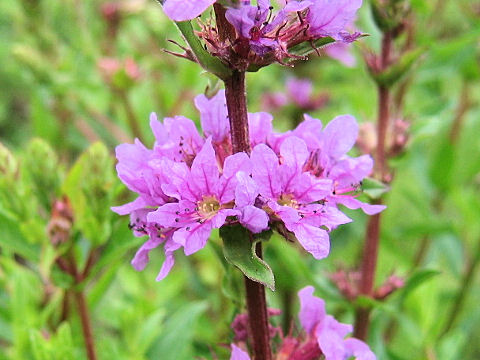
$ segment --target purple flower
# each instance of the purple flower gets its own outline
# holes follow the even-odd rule
[[[353,117],[349,115],[335,117],[322,131],[320,121],[309,117],[294,131],[295,135],[305,140],[310,150],[310,156],[304,167],[305,170],[318,177],[332,180],[334,189],[332,194],[325,199],[333,204],[341,204],[351,209],[361,208],[365,213],[372,215],[383,211],[386,207],[382,205],[372,205],[363,203],[356,199],[356,192],[359,188],[361,181],[371,173],[373,166],[373,161],[370,156],[364,155],[356,158],[352,158],[346,155],[355,143],[358,135],[358,125]]]
[[[233,343],[231,346],[232,351],[231,355],[230,360],[250,360],[250,358],[248,354],[244,351],[235,345]]]
[[[217,0],[165,0],[163,6],[164,11],[169,18],[175,21],[184,21],[193,19],[198,16],[202,14],[209,6],[213,4]]]
[[[229,140],[230,125],[228,119],[225,95],[225,90],[220,90],[216,95],[209,99],[204,94],[198,95],[195,99],[195,105],[200,113],[201,124],[205,137],[212,136],[213,143],[221,143]]]
[[[282,41],[278,29],[284,26],[288,21],[289,14],[299,12],[308,8],[313,3],[309,1],[299,1],[293,0],[289,2],[274,16],[272,16],[272,7],[269,0],[259,0],[257,5],[252,5],[249,0],[244,0],[234,8],[229,8],[226,13],[226,18],[236,29],[239,37],[248,41],[251,48],[257,55],[262,56],[269,52],[282,48]]]
[[[210,235],[212,229],[219,228],[224,225],[228,216],[238,216],[238,221],[251,230],[257,232],[264,230],[268,225],[268,217],[263,211],[253,206],[257,194],[249,176],[251,167],[250,160],[245,153],[237,153],[226,158],[223,168],[223,175],[220,174],[215,153],[209,137],[193,161],[191,168],[182,163],[163,161],[160,165],[164,172],[169,172],[169,176],[162,185],[163,192],[178,201],[167,203],[147,215],[147,222],[157,224],[160,228],[173,229],[172,241],[183,247],[186,255],[191,255],[204,247]]]
[[[353,356],[356,360],[375,360],[376,357],[366,344],[359,340],[354,338],[345,338],[353,329],[351,325],[341,323],[331,316],[326,314],[325,307],[325,302],[320,298],[313,296],[314,288],[309,286],[299,291],[300,307],[299,319],[302,326],[309,335],[316,338],[319,347],[324,355],[326,360],[346,360]]]
[[[351,51],[350,45],[348,43],[340,42],[336,42],[332,44],[325,47],[325,51],[328,56],[339,61],[344,65],[348,67],[354,67],[356,63],[356,60],[354,56]]]
[[[317,259],[325,258],[329,252],[329,239],[327,231],[323,227],[331,229],[341,224],[346,223],[351,220],[335,208],[318,203],[327,197],[331,192],[332,182],[327,179],[316,178],[308,172],[302,170],[309,157],[309,152],[304,141],[294,136],[290,136],[283,141],[280,147],[280,157],[283,163],[279,163],[279,158],[271,148],[263,144],[258,145],[252,150],[251,158],[253,167],[252,172],[253,179],[257,185],[265,208],[271,213],[271,218],[281,220],[289,231],[293,232],[301,245]]]
[[[307,79],[303,79],[289,78],[286,84],[288,96],[300,107],[305,108],[309,107],[311,101],[311,97],[313,89],[313,85],[311,81]]]
[[[327,37],[331,37],[336,40],[351,42],[355,37],[352,38],[345,29],[346,25],[352,22],[355,17],[357,10],[362,6],[362,0],[317,0],[310,6],[306,20],[310,26],[308,30],[312,36]]]

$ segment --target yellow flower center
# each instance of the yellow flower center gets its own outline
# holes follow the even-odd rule
[[[291,208],[298,209],[299,205],[297,200],[295,199],[293,195],[289,194],[282,194],[278,200],[277,202],[279,205],[293,207]]]
[[[210,218],[214,216],[220,209],[220,207],[221,207],[219,202],[215,197],[211,196],[204,196],[202,200],[198,202],[198,213],[204,218]]]

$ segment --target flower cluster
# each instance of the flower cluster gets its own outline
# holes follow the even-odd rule
[[[324,44],[335,43],[339,44],[352,42],[362,35],[356,31],[352,34],[347,31],[347,27],[354,19],[357,11],[362,4],[362,0],[306,0],[300,1],[294,0],[286,1],[279,10],[275,11],[270,0],[257,0],[255,5],[249,0],[230,1],[224,17],[233,26],[235,34],[231,34],[226,38],[211,22],[203,23],[200,35],[204,40],[209,52],[218,57],[231,67],[241,70],[247,69],[250,65],[259,66],[264,66],[276,61],[282,63],[289,58],[301,58],[293,49],[300,44],[312,44],[318,39],[329,38]],[[216,1],[209,0],[201,1],[181,0],[166,0],[164,4],[164,11],[172,19],[176,21],[190,20],[198,16]],[[339,56],[338,49],[343,53],[343,46],[333,51],[334,55]]]
[[[338,322],[334,317],[326,313],[324,300],[313,295],[314,289],[311,285],[300,290],[298,294],[300,301],[300,305],[299,320],[304,332],[297,337],[289,336],[282,339],[282,343],[278,351],[277,358],[294,360],[299,359],[318,359],[323,355],[326,360],[344,360],[352,358],[359,360],[375,360],[376,357],[367,344],[355,338],[346,338],[347,335],[353,331],[352,326]],[[232,351],[230,360],[250,360],[249,355],[240,346],[245,347],[245,341],[241,341],[231,345]]]
[[[369,215],[383,211],[384,206],[361,203],[356,197],[362,180],[372,171],[372,159],[367,155],[353,158],[346,155],[355,142],[359,128],[354,118],[348,115],[337,117],[323,129],[321,122],[306,115],[305,120],[295,130],[284,133],[273,132],[271,115],[263,112],[249,114],[251,154],[241,153],[232,154],[224,90],[211,98],[202,95],[196,96],[195,105],[199,111],[203,134],[199,133],[193,121],[184,117],[165,118],[162,124],[153,113],[150,124],[156,140],[153,149],[148,149],[138,139],[132,144],[121,144],[116,150],[118,175],[129,189],[138,194],[137,200],[112,209],[120,215],[130,214],[130,226],[136,236],[148,235],[149,239],[138,251],[131,264],[138,270],[144,269],[149,259],[149,251],[163,244],[166,259],[157,279],[161,280],[167,275],[174,263],[174,252],[182,247],[186,255],[193,254],[204,247],[213,229],[240,223],[255,234],[271,228],[290,239],[295,239],[318,260],[329,254],[329,232],[338,226],[352,221],[338,209],[338,203],[354,210],[360,208]]]

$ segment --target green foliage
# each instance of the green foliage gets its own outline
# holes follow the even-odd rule
[[[268,287],[273,291],[275,290],[275,281],[273,272],[269,265],[257,256],[256,251],[256,243],[262,239],[254,239],[253,235],[246,229],[240,225],[220,228],[220,235],[223,240],[223,250],[225,258],[233,265],[242,271],[245,276],[252,280],[260,283]],[[272,235],[270,234],[268,238]]]
[[[86,359],[79,316],[72,297],[65,315],[65,294],[74,290],[85,290],[100,360],[212,358],[212,351],[221,359],[230,357],[223,345],[232,341],[230,325],[236,313],[243,311],[243,273],[229,262],[276,289],[268,294],[268,304],[292,315],[282,321],[287,334],[296,315],[298,288],[313,284],[333,314],[344,322],[353,323],[354,305],[371,306],[373,315],[369,341],[380,359],[480,359],[479,273],[477,268],[450,330],[442,334],[480,240],[480,155],[479,19],[477,1],[374,0],[362,9],[356,27],[369,35],[352,44],[358,65],[349,69],[325,56],[317,57],[310,43],[301,44],[290,52],[311,58],[308,62],[294,62],[292,67],[270,66],[248,76],[249,111],[266,111],[262,104],[264,92],[285,91],[285,80],[292,75],[313,80],[315,94],[328,93],[328,105],[308,113],[326,123],[336,115],[350,113],[363,123],[377,120],[376,86],[360,55],[381,46],[381,30],[393,30],[408,20],[415,24],[413,38],[403,34],[393,39],[398,49],[413,49],[397,58],[397,51],[391,56],[395,64],[376,77],[379,83],[391,87],[393,103],[391,114],[411,122],[406,152],[390,161],[394,181],[388,186],[368,178],[363,184],[363,192],[372,199],[382,197],[388,208],[382,216],[382,230],[376,284],[381,285],[393,272],[405,279],[405,286],[383,302],[360,297],[355,304],[344,297],[329,277],[338,269],[355,268],[360,262],[367,218],[358,211],[347,212],[354,221],[331,232],[331,256],[318,262],[298,246],[275,235],[263,243],[265,262],[255,257],[249,237],[222,233],[226,246],[214,235],[205,249],[187,259],[179,253],[172,273],[160,283],[154,282],[164,257],[158,249],[151,251],[149,267],[137,273],[128,262],[145,239],[134,237],[127,226],[129,220],[112,213],[109,207],[131,201],[115,174],[114,146],[133,139],[128,117],[133,114],[143,134],[144,145],[152,146],[153,137],[148,129],[148,114],[155,110],[161,117],[181,114],[198,121],[192,99],[214,79],[194,63],[170,56],[161,50],[181,51],[167,39],[186,45],[176,26],[167,20],[155,2],[116,1],[120,13],[118,23],[108,21],[101,11],[102,1],[21,0],[0,2],[0,209],[0,360]],[[54,246],[51,241],[53,202],[68,197],[72,208],[73,221],[65,243]],[[122,62],[131,57],[139,69],[139,78],[131,78],[123,67],[110,79],[99,66],[105,56]],[[61,269],[56,259],[71,256],[82,270],[92,253],[94,263],[81,283]],[[274,127],[282,132],[292,127],[291,111],[274,110]],[[223,76],[225,70],[214,58],[204,56],[203,65]],[[451,141],[451,130],[460,113],[460,127],[456,141]],[[192,46],[192,30],[198,30],[195,21],[183,25]],[[332,39],[326,37],[314,45],[322,52]],[[466,110],[461,105],[466,93],[469,101]],[[214,81],[209,87],[210,93],[219,86]],[[197,56],[205,55],[197,42]]]
[[[108,205],[113,203],[115,192],[116,179],[113,172],[113,160],[108,152],[107,148],[101,143],[95,143],[83,154],[80,157],[67,175],[63,186],[63,190],[70,200],[71,200],[78,229],[91,243],[95,247],[102,245],[108,240],[111,232],[111,220],[113,215]]]

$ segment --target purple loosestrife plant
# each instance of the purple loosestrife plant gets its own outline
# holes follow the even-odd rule
[[[130,226],[136,236],[148,235],[149,239],[139,250],[131,263],[138,270],[142,270],[148,262],[150,251],[163,244],[166,260],[156,280],[162,280],[174,265],[174,252],[182,247],[186,255],[191,255],[204,247],[213,229],[231,225],[240,224],[255,234],[271,228],[290,239],[297,239],[305,249],[319,260],[329,254],[329,231],[352,220],[338,209],[339,204],[354,209],[362,208],[367,214],[374,214],[383,210],[385,206],[365,204],[356,199],[361,182],[371,172],[373,163],[368,155],[353,158],[346,155],[356,140],[358,129],[355,119],[348,115],[337,117],[323,129],[321,122],[306,115],[305,120],[295,130],[284,133],[274,133],[272,125],[272,116],[267,113],[249,113],[251,155],[241,152],[232,155],[224,92],[220,91],[210,99],[201,94],[194,99],[200,114],[203,136],[199,134],[192,120],[180,116],[164,119],[162,124],[152,113],[150,124],[156,140],[153,149],[148,149],[138,139],[132,144],[123,144],[117,147],[117,171],[120,178],[138,197],[132,202],[112,209],[122,215],[130,214]]]

